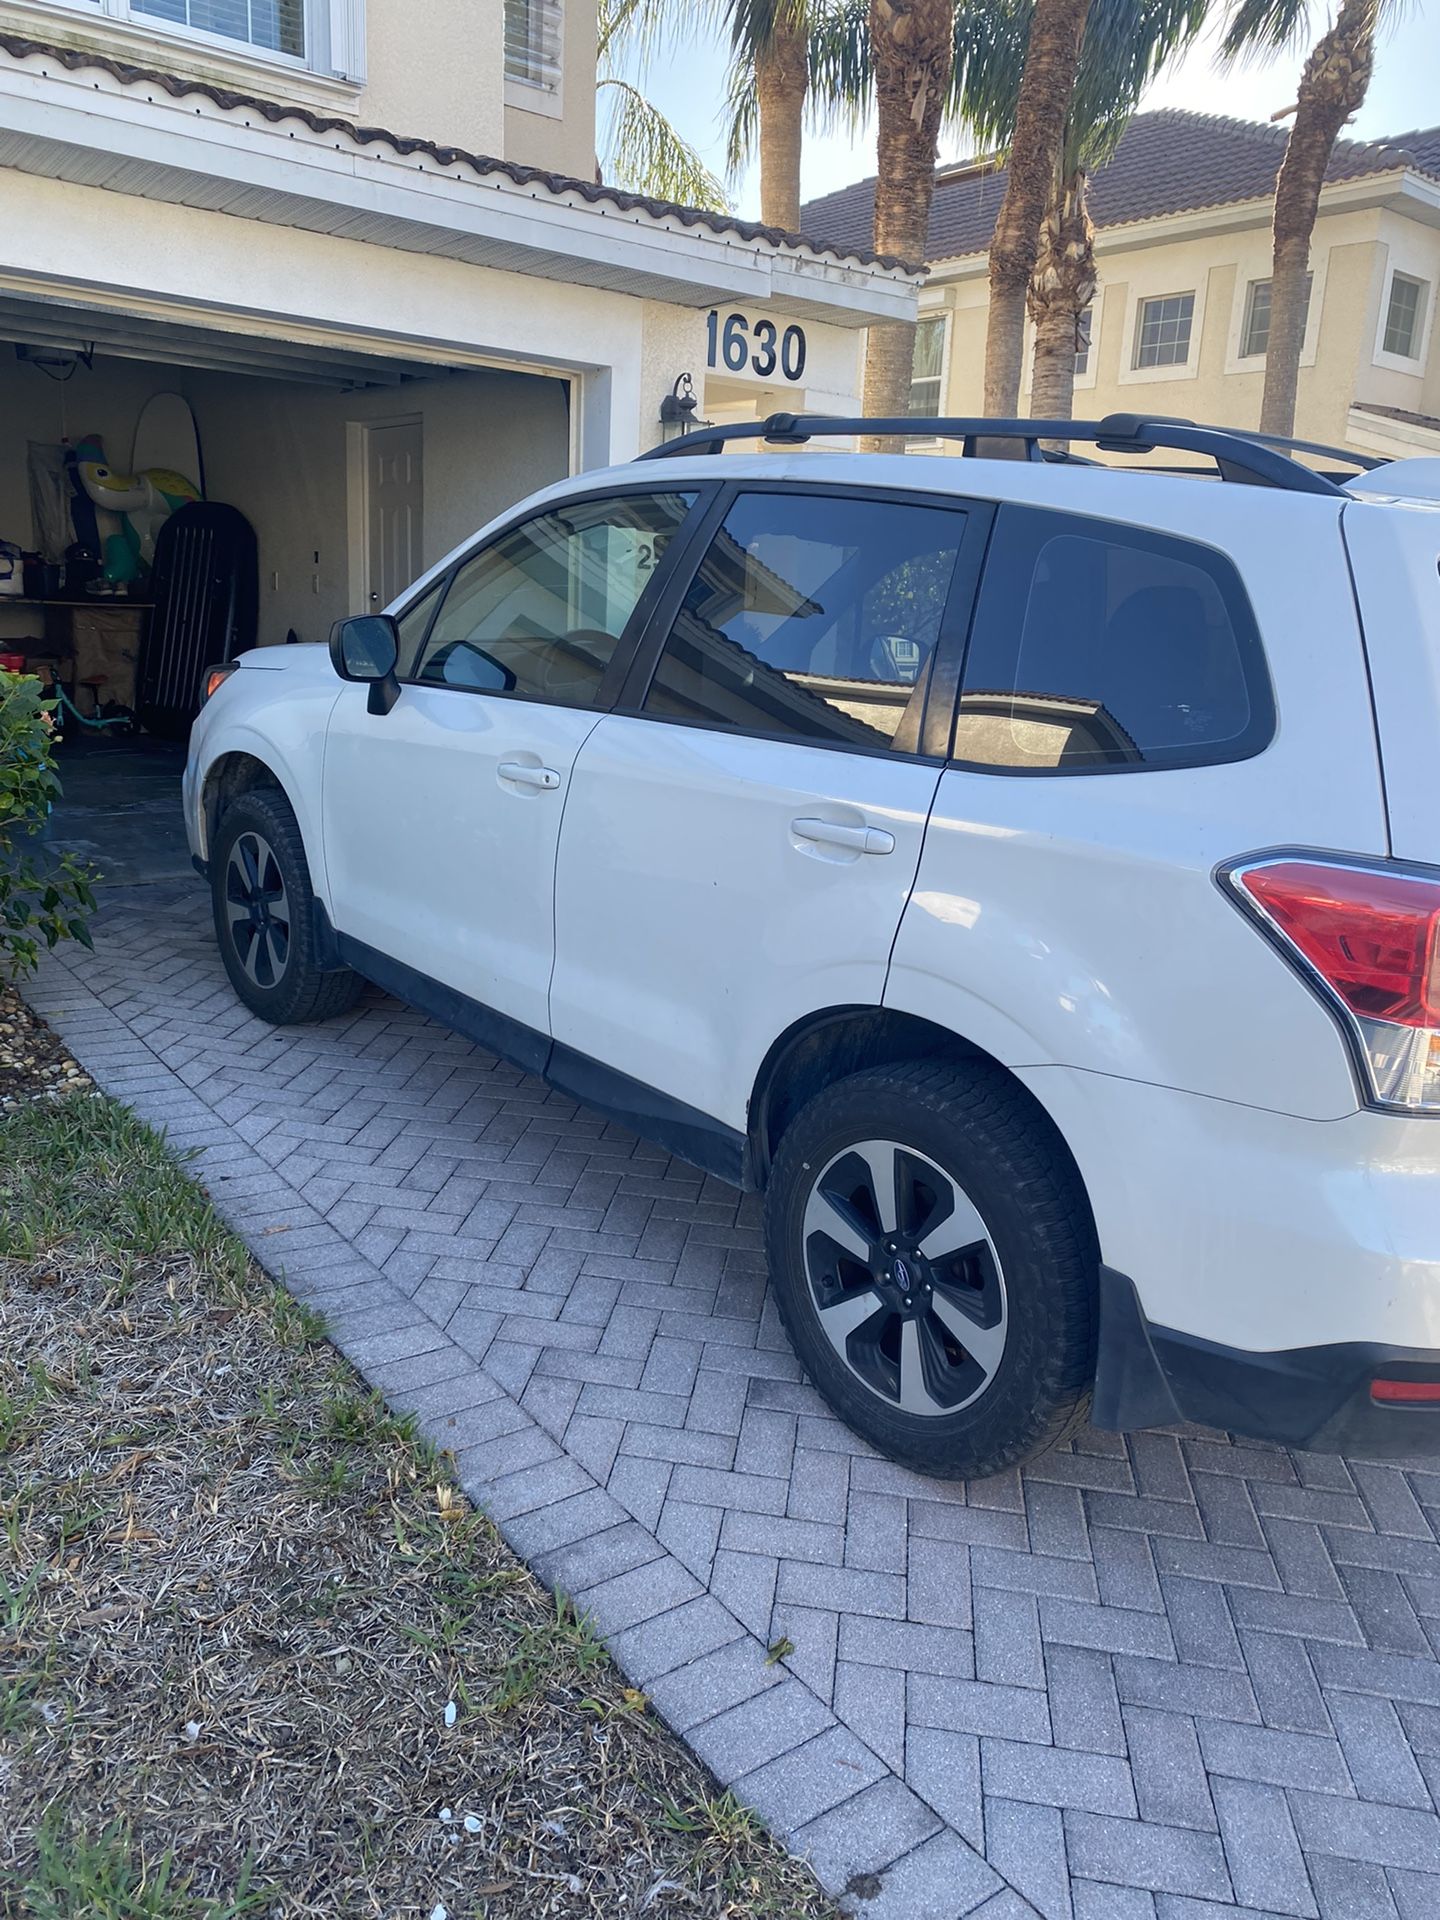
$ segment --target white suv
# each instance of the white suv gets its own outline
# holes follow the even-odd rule
[[[1411,1455],[1440,1443],[1440,466],[1411,461],[1340,479],[1257,438],[1126,416],[1062,431],[1115,452],[1214,457],[1215,469],[1183,475],[1041,456],[1035,423],[938,421],[924,429],[1009,444],[1029,458],[941,458],[785,449],[859,424],[775,418],[775,450],[712,457],[732,428],[552,488],[511,511],[423,578],[388,615],[345,621],[325,648],[267,647],[222,670],[195,729],[184,791],[193,852],[212,884],[218,944],[239,997],[276,1023],[337,1015],[367,978],[729,1182],[764,1191],[770,1283],[798,1355],[836,1412],[891,1457],[940,1476],[997,1472],[1091,1419],[1110,1428],[1196,1420],[1287,1443]]]

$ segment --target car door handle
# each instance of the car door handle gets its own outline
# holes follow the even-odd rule
[[[815,818],[801,817],[791,821],[791,829],[800,839],[862,853],[879,855],[893,852],[895,845],[894,835],[882,829],[842,825]]]
[[[544,766],[533,766],[511,761],[499,763],[497,771],[500,778],[537,790],[555,790],[561,786],[561,776],[558,771]]]

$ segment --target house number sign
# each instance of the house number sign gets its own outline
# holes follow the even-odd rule
[[[707,320],[707,368],[771,379],[778,373],[785,381],[798,382],[804,374],[807,355],[806,334],[799,325],[789,324],[782,330],[769,317],[752,321],[742,312],[711,310]]]

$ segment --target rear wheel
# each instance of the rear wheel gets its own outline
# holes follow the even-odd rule
[[[822,1091],[793,1120],[779,1146],[767,1191],[766,1234],[772,1287],[796,1352],[840,1418],[895,1460],[938,1477],[982,1477],[1013,1466],[1063,1437],[1084,1416],[1092,1373],[1097,1257],[1088,1208],[1073,1169],[1020,1089],[988,1065],[907,1063],[855,1074]]]
[[[210,870],[214,923],[221,956],[236,994],[250,1009],[274,1025],[301,1024],[334,1017],[353,1005],[364,983],[349,969],[322,971],[316,962],[314,897],[298,825],[283,795],[260,789],[243,795],[223,814],[211,853]]]

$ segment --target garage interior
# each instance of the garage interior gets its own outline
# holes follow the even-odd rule
[[[47,832],[53,844],[94,860],[112,883],[175,878],[190,871],[177,795],[187,721],[198,704],[199,676],[220,650],[208,635],[232,633],[231,647],[324,641],[335,619],[385,602],[500,510],[571,471],[570,382],[531,372],[379,355],[344,343],[227,332],[100,304],[90,308],[0,290],[0,662],[40,673],[62,695],[57,753],[65,796]],[[235,510],[222,518],[237,543],[199,590],[174,586],[182,528],[192,536],[205,511],[169,489],[157,516],[98,514],[88,523],[74,460],[100,458],[117,481],[132,478],[140,419],[185,418],[174,397],[147,414],[155,396],[177,396],[193,417],[195,457],[185,478],[208,505]],[[163,718],[142,696],[153,683],[157,596],[180,689]],[[140,535],[175,519],[152,569]],[[225,588],[248,569],[254,588],[226,600]]]

